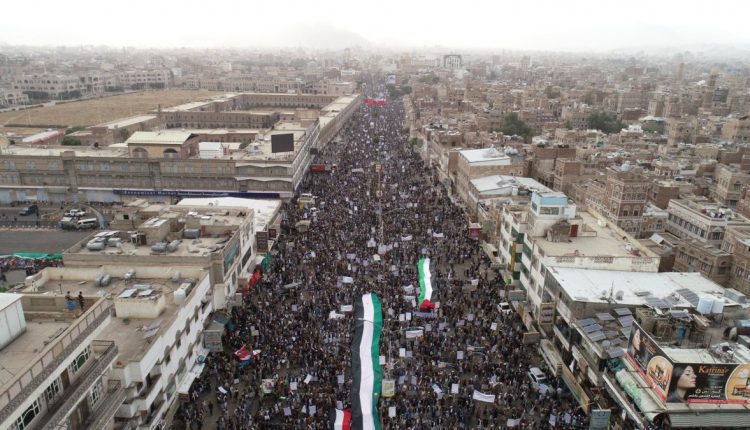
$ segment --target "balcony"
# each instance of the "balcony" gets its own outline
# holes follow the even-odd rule
[[[23,370],[17,374],[15,380],[7,385],[0,395],[0,422],[5,420],[54,372],[58,369],[60,365],[93,331],[110,318],[110,305],[106,300],[102,299],[80,317],[61,335],[53,342],[49,344],[41,351],[37,360],[31,363]],[[117,349],[115,345],[112,359],[117,355]]]
[[[96,355],[89,360],[92,363],[82,370],[79,377],[65,390],[59,402],[51,406],[46,415],[40,420],[38,429],[43,430],[52,430],[74,409],[81,399],[91,388],[100,376],[101,377],[118,355],[118,349],[114,342],[110,341],[93,341],[91,349],[95,352],[100,351],[98,356]]]
[[[105,426],[114,416],[119,407],[125,399],[125,391],[119,381],[110,379],[108,389],[103,398],[101,399],[97,408],[87,422],[87,427],[93,429],[98,429],[105,428]]]

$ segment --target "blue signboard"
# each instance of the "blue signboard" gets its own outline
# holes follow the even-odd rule
[[[242,192],[230,192],[196,191],[174,190],[150,190],[128,189],[114,189],[113,192],[115,195],[136,196],[158,196],[181,197],[229,197],[259,199],[276,199],[280,198],[280,193]]]

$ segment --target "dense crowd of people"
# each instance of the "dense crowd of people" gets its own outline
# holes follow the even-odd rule
[[[414,152],[403,129],[404,108],[398,100],[392,100],[384,107],[362,107],[349,121],[337,138],[318,154],[316,162],[337,165],[334,173],[308,174],[300,191],[315,196],[314,203],[303,203],[299,196],[284,204],[282,230],[271,257],[271,267],[245,297],[244,305],[231,310],[231,327],[224,334],[225,352],[208,356],[205,374],[194,383],[190,401],[184,402],[177,417],[189,428],[200,429],[206,425],[223,430],[263,428],[330,429],[329,414],[335,408],[349,408],[352,389],[351,350],[354,322],[350,306],[360,294],[375,292],[381,300],[384,320],[380,349],[384,380],[394,381],[395,394],[379,398],[378,411],[384,429],[539,428],[586,428],[585,416],[553,381],[548,388],[532,384],[527,375],[530,366],[538,364],[536,345],[523,345],[523,323],[515,313],[502,313],[496,308],[504,293],[503,281],[480,250],[477,240],[469,237],[467,217],[452,203],[435,175]],[[430,257],[436,310],[421,313],[414,299],[418,296],[417,263],[423,257]],[[261,352],[248,364],[238,361],[232,352],[244,347]],[[475,391],[491,397],[483,401],[472,398]]]

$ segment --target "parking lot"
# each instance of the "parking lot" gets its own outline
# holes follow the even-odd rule
[[[38,230],[29,229],[23,230],[0,230],[0,255],[16,253],[59,253],[68,248],[88,235],[92,233],[92,230],[84,231]]]

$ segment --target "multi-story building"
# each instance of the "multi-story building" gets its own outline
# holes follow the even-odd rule
[[[527,200],[534,191],[539,192],[550,192],[551,190],[534,179],[520,176],[511,176],[493,175],[470,180],[470,184],[468,198],[466,205],[469,212],[472,216],[477,215],[480,205],[487,200],[494,200],[501,197],[510,197],[525,196]]]
[[[152,264],[157,264],[179,271],[181,266],[205,268],[209,273],[213,292],[211,299],[215,309],[226,308],[240,285],[240,277],[253,270],[257,253],[254,217],[254,212],[244,207],[227,208],[218,213],[210,207],[157,205],[141,209],[146,213],[154,215],[146,220],[121,230],[108,233],[112,241],[120,244],[112,257],[113,252],[91,244],[91,238],[87,238],[76,244],[63,253],[66,268],[87,267],[94,265],[110,265],[131,268]],[[138,214],[123,208],[123,215],[137,219]],[[126,218],[115,213],[115,218],[122,219]]]
[[[641,225],[644,207],[647,201],[651,182],[643,174],[642,167],[631,167],[628,163],[621,166],[609,167],[606,171],[606,178],[603,182],[595,180],[589,183],[587,202],[588,207],[600,214],[628,233],[636,237],[640,235]]]
[[[86,90],[85,83],[81,82],[78,76],[68,75],[53,75],[43,74],[41,75],[24,75],[16,77],[13,84],[13,89],[25,92],[35,92],[46,93],[52,98],[56,98],[61,95],[67,93],[71,93],[75,91],[82,92]]]
[[[646,238],[650,237],[654,234],[660,234],[665,232],[666,230],[668,216],[668,212],[651,204],[647,204],[644,209],[640,234],[640,238]]]
[[[103,333],[111,319],[111,303],[94,292],[84,294],[85,308],[69,309],[65,299],[59,292],[62,288],[61,281],[54,279],[54,293],[46,295],[36,293],[20,294],[0,294],[1,309],[5,334],[0,354],[3,370],[0,380],[0,428],[15,430],[38,429],[113,429],[113,418],[124,397],[123,387],[108,375],[119,352],[119,346],[110,340],[103,340]],[[76,292],[81,290],[77,285],[72,287],[65,287]]]
[[[460,69],[462,66],[462,56],[457,54],[449,54],[443,56],[443,67],[449,69]]]
[[[729,279],[732,262],[732,255],[720,248],[711,244],[691,238],[686,238],[674,249],[675,259],[673,270],[681,272],[699,272],[707,278],[722,285],[726,285]]]
[[[360,95],[338,98],[321,109],[317,120],[284,121],[274,124],[273,128],[251,133],[255,140],[245,148],[239,148],[217,159],[201,160],[197,148],[197,143],[206,132],[195,133],[179,130],[155,132],[137,132],[129,138],[127,144],[98,148],[61,146],[44,148],[16,145],[4,150],[0,165],[0,203],[32,200],[62,202],[66,201],[119,202],[130,197],[159,197],[205,195],[230,195],[236,197],[253,197],[286,198],[291,197],[311,164],[315,149],[320,149],[329,143],[359,106]],[[274,94],[238,95],[242,103],[269,103],[277,106],[302,103],[307,107],[325,102],[330,96],[318,96]],[[293,135],[294,151],[274,153],[272,139],[275,134]],[[218,106],[231,107],[235,96],[208,103],[214,110]],[[184,105],[180,109],[189,114],[192,108]],[[195,103],[198,110],[207,103]],[[234,134],[226,132],[227,141]]]
[[[648,200],[657,207],[662,209],[666,209],[671,199],[678,199],[680,196],[680,186],[676,182],[663,180],[658,180],[653,183],[650,189]]]
[[[470,186],[470,180],[482,177],[495,175],[512,176],[525,176],[526,170],[526,165],[520,157],[513,157],[502,153],[493,147],[491,148],[459,151],[457,162],[456,183],[458,194],[463,202],[469,202]]]
[[[134,70],[119,72],[117,75],[119,86],[130,89],[143,88],[164,88],[174,86],[174,77],[172,69],[164,69],[156,69]]]
[[[672,399],[664,402],[670,394],[668,388],[677,384],[664,384],[659,398],[656,392],[644,393],[654,385],[648,382],[634,387],[649,387],[638,393],[624,381],[623,369],[634,370],[629,365],[641,363],[645,372],[650,359],[667,354],[675,361],[688,360],[698,369],[700,365],[711,366],[729,362],[711,356],[706,349],[700,353],[690,349],[702,344],[728,345],[710,330],[707,316],[714,315],[719,319],[737,318],[744,314],[743,306],[727,294],[724,288],[696,273],[661,273],[621,272],[568,268],[551,268],[549,272],[549,284],[555,298],[553,335],[540,341],[540,351],[551,372],[566,384],[583,409],[611,408],[612,414],[629,423],[622,428],[644,428],[655,423],[662,423],[666,412],[675,423],[680,416],[687,427],[696,415],[685,402]],[[704,411],[716,420],[726,419],[724,408],[705,407]],[[644,327],[653,334],[647,340],[642,333],[632,333]],[[704,305],[720,302],[715,309]],[[655,339],[666,342],[660,348]],[[740,410],[727,404],[729,410]],[[703,425],[710,422],[701,417]]]
[[[515,285],[527,291],[528,310],[542,328],[551,328],[552,321],[546,311],[551,305],[554,309],[553,297],[547,289],[547,273],[551,267],[564,267],[643,272],[657,272],[659,267],[659,257],[613,224],[586,212],[577,212],[576,206],[564,194],[557,192],[532,193],[530,206],[504,206],[500,241],[497,245],[502,261],[507,264],[507,270]]]
[[[669,214],[667,224],[667,231],[680,238],[691,238],[717,247],[721,246],[726,228],[730,226],[746,225],[748,220],[729,209],[723,208],[704,197],[693,197],[691,198],[675,199],[670,201],[667,208]]]
[[[36,275],[26,289],[62,300],[58,290],[82,291],[93,296],[104,295],[108,298],[99,299],[106,304],[109,321],[99,334],[99,338],[104,339],[115,348],[115,354],[110,356],[107,378],[120,388],[119,401],[109,412],[115,428],[157,429],[161,427],[169,409],[175,404],[178,389],[193,373],[200,370],[207,351],[202,342],[202,333],[213,307],[210,292],[212,285],[208,268],[186,264],[176,265],[158,265],[149,258],[142,258],[141,265],[118,261],[124,254],[110,253],[106,264],[100,265],[95,262],[88,266],[48,268]],[[109,317],[111,307],[115,316]],[[95,426],[86,428],[105,428]]]
[[[732,263],[728,281],[726,285],[750,296],[750,226],[734,226],[726,228],[724,241],[721,248],[724,251],[731,254],[732,258]]]
[[[732,209],[735,209],[741,197],[741,190],[744,185],[750,183],[750,174],[741,170],[737,167],[723,164],[716,165],[715,175],[716,185],[712,196],[715,200]]]
[[[747,114],[742,116],[731,118],[726,122],[722,128],[722,136],[723,138],[735,143],[746,143],[750,142],[750,118]]]
[[[574,160],[576,157],[576,149],[567,145],[556,145],[554,146],[540,145],[532,147],[532,156],[530,160],[531,166],[529,176],[546,186],[553,187],[557,170],[557,164],[569,160]],[[560,173],[573,173],[564,170]],[[568,166],[569,170],[573,166]]]
[[[29,103],[29,99],[28,95],[23,93],[23,91],[19,90],[4,89],[0,88],[0,107],[11,107],[28,104]]]

